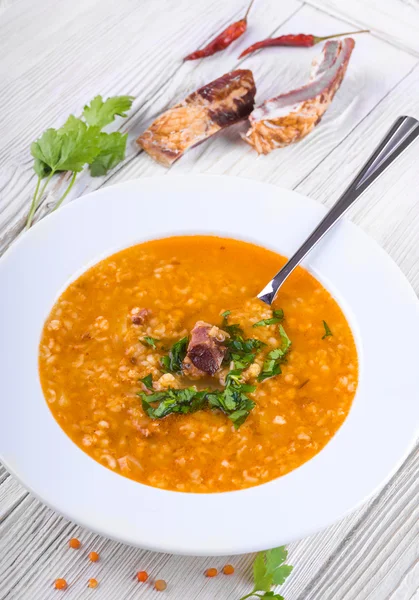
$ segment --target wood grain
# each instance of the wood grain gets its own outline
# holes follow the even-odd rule
[[[308,0],[309,3],[318,7],[329,13],[346,20],[356,25],[367,26],[376,35],[390,41],[393,44],[417,55],[419,54],[419,38],[417,34],[419,26],[419,12],[416,0],[395,0],[382,2],[376,1],[353,0],[349,2],[345,0]]]
[[[60,125],[70,112],[78,115],[86,101],[98,93],[106,95],[131,93],[137,97],[132,112],[121,128],[130,130],[130,147],[125,163],[104,179],[81,175],[69,200],[99,187],[130,178],[168,173],[131,143],[155,116],[202,84],[240,65],[254,70],[260,100],[305,82],[311,59],[320,50],[271,49],[241,61],[236,56],[252,41],[272,34],[304,31],[324,34],[351,29],[355,25],[371,27],[377,35],[357,37],[357,44],[346,79],[320,126],[304,142],[259,158],[239,138],[240,125],[190,152],[170,170],[170,174],[219,173],[249,177],[292,188],[330,206],[397,115],[406,113],[419,117],[418,6],[413,0],[362,1],[310,0],[308,5],[296,0],[280,3],[275,0],[257,0],[251,14],[249,38],[242,39],[222,55],[198,63],[181,63],[183,55],[208,41],[213,34],[243,13],[243,1],[210,0],[205,3],[134,0],[87,0],[69,5],[62,0],[45,0],[41,2],[0,0],[0,106],[5,117],[0,122],[0,252],[6,248],[22,229],[34,183],[28,146],[46,127]],[[237,600],[251,589],[251,556],[208,558],[181,557],[147,552],[104,539],[67,521],[37,501],[0,466],[0,600],[51,600],[58,597],[51,584],[56,577],[65,577],[71,584],[65,598],[116,600],[156,597],[152,587],[135,582],[135,572],[144,569],[168,581],[167,599],[200,600]],[[288,600],[419,600],[418,495],[419,452],[417,448],[382,491],[351,515],[323,532],[290,545],[290,560],[296,570],[281,591]],[[419,294],[419,215],[417,153],[409,151],[351,212],[351,218],[381,244],[398,264]],[[208,580],[202,574],[208,566],[220,567],[230,561],[236,566],[236,575]],[[49,212],[65,183],[56,178],[37,218]],[[72,551],[66,545],[72,535],[83,540],[82,550]],[[98,550],[102,559],[94,565],[87,560],[89,550]],[[87,590],[87,578],[94,576],[101,582],[96,591]]]

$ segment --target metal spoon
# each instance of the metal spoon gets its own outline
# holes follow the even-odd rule
[[[319,224],[302,245],[258,295],[257,297],[268,305],[272,304],[281,286],[287,278],[306,256],[354,203],[402,153],[419,136],[419,121],[411,117],[403,116],[398,118],[392,127],[352,182]]]

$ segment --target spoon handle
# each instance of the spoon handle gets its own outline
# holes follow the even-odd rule
[[[280,287],[286,279],[323,237],[346,212],[349,208],[403,152],[419,135],[419,121],[411,117],[403,116],[398,118],[389,131],[351,183],[319,224],[302,245],[258,295],[259,299],[269,305],[273,302]]]

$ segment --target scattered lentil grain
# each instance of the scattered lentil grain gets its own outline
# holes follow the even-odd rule
[[[99,559],[99,554],[96,552],[90,552],[89,557],[89,559],[93,562],[97,562]]]
[[[222,572],[226,575],[230,575],[234,573],[234,568],[232,565],[228,564],[224,566]]]
[[[167,586],[167,583],[163,580],[157,580],[154,585],[154,588],[158,591],[162,591],[166,590]]]
[[[67,587],[67,583],[65,579],[62,579],[60,578],[55,581],[55,588],[61,590],[65,590]]]

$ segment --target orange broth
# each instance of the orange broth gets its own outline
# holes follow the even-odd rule
[[[325,446],[346,418],[356,391],[358,372],[357,352],[350,328],[340,307],[324,287],[303,268],[298,268],[281,289],[273,307],[284,310],[283,327],[293,343],[279,374],[258,384],[257,377],[263,367],[267,352],[281,345],[277,324],[253,328],[255,322],[272,317],[272,309],[254,297],[286,260],[274,252],[245,242],[208,236],[191,236],[155,240],[128,248],[98,263],[69,285],[53,307],[43,329],[39,359],[40,378],[46,399],[54,417],[65,432],[82,450],[109,469],[145,484],[166,489],[189,492],[217,492],[241,489],[263,483],[283,475],[305,463]],[[163,374],[160,361],[173,343],[188,335],[198,319],[221,327],[221,313],[230,309],[229,323],[239,323],[246,338],[258,338],[267,345],[256,354],[255,362],[243,374],[243,380],[258,387],[249,396],[257,404],[237,431],[223,411],[206,409],[190,414],[173,414],[161,419],[152,419],[145,414],[137,393],[145,389],[138,380],[151,373],[156,390],[192,386],[222,388],[228,365],[221,374],[192,382],[180,374]],[[156,349],[140,342],[146,335],[156,339]],[[143,323],[133,322],[143,308],[149,311]],[[333,335],[325,337],[323,321],[327,322]]]

